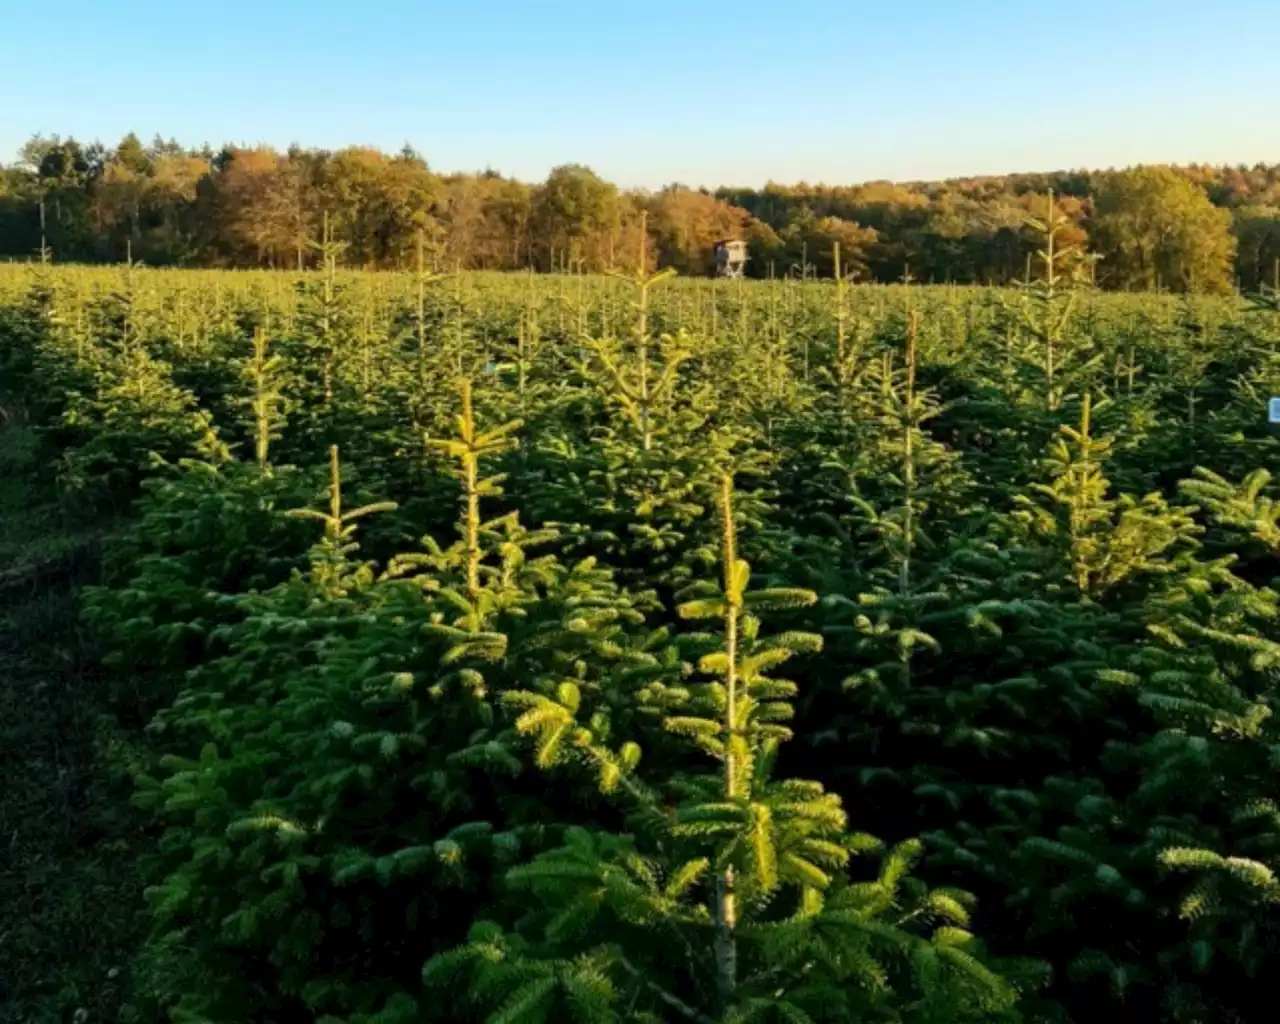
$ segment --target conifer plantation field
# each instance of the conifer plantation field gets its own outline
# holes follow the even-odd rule
[[[202,1024],[635,1023],[1269,1022],[1280,947],[1280,693],[1280,429],[1267,426],[1268,398],[1280,395],[1280,295],[1103,294],[1057,212],[1035,224],[1041,247],[1021,287],[852,284],[839,270],[826,280],[690,280],[637,259],[613,275],[345,270],[340,243],[317,242],[318,268],[296,272],[0,265],[0,1015],[4,1020]]]

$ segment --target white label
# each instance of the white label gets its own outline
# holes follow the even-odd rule
[[[1280,397],[1271,397],[1268,403],[1268,422],[1272,424],[1280,423]]]

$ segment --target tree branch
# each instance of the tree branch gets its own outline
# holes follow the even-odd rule
[[[699,1024],[715,1024],[714,1019],[704,1014],[681,1000],[641,974],[624,956],[619,955],[617,961],[624,969],[665,1004],[686,1018]]]

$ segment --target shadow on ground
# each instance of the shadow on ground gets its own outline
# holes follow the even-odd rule
[[[56,496],[53,467],[43,455],[35,432],[22,424],[0,424],[0,1023],[41,1024],[122,1020],[132,958],[144,927],[138,857],[144,845],[140,817],[129,804],[136,753],[97,704],[98,679],[90,643],[77,622],[75,587],[94,578],[99,531],[91,524],[76,524]]]

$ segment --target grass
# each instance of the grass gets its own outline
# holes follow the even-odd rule
[[[73,524],[58,499],[36,435],[23,425],[0,425],[0,966],[0,1023],[19,1024],[121,1020],[128,991],[131,957],[141,938],[141,881],[136,863],[143,846],[142,819],[130,805],[133,744],[97,706],[96,658],[77,621],[75,585],[93,575],[98,531],[91,525]]]

